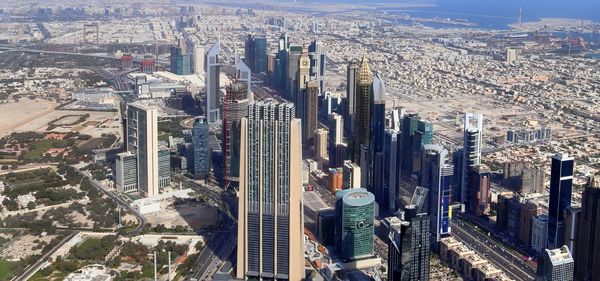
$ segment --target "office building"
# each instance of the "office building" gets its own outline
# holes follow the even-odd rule
[[[564,229],[565,225],[564,220],[566,209],[571,206],[572,189],[573,181],[574,158],[570,157],[566,154],[557,154],[551,158],[550,191],[548,213],[548,220],[547,243],[546,248],[551,249],[555,249],[563,246],[565,242],[564,235]]]
[[[600,250],[600,177],[590,177],[586,185],[582,195],[582,204],[581,211],[577,225],[577,232],[574,255],[575,263],[575,276],[576,280],[600,280],[600,255],[597,254]]]
[[[226,183],[234,182],[238,182],[239,174],[240,150],[240,129],[241,119],[248,116],[248,105],[249,103],[247,89],[247,84],[243,82],[237,81],[228,86],[225,90],[223,110],[223,142],[225,159],[224,160],[225,165],[224,170]]]
[[[297,100],[297,96],[299,92],[299,85],[303,85],[298,82],[299,77],[300,63],[300,58],[303,52],[303,47],[299,45],[290,45],[288,49],[285,51],[285,58],[287,59],[287,63],[285,65],[286,76],[285,77],[286,81],[284,85],[285,85],[285,92],[288,96],[287,95],[287,99],[292,101],[296,104]],[[309,62],[308,55],[306,54],[304,63],[307,64],[304,66],[305,72],[305,76],[308,76],[309,66]],[[301,108],[296,108],[296,110],[301,112]]]
[[[329,188],[331,192],[335,194],[338,190],[339,191],[343,189],[343,169],[341,168],[329,168],[328,172],[329,184]]]
[[[482,164],[471,167],[468,177],[468,184],[470,193],[466,200],[469,211],[476,215],[481,216],[489,213],[490,209],[491,197],[490,189],[491,185],[491,172],[488,166]]]
[[[241,60],[236,53],[234,60],[235,60],[235,81],[239,83],[244,83],[246,86],[246,95],[249,102],[253,102],[254,99],[252,91],[252,81],[251,74],[252,72],[248,66]]]
[[[351,152],[352,153],[350,148],[346,142],[342,142],[344,143],[337,144],[335,148],[335,160],[334,167],[338,167],[343,165],[344,161],[349,160],[350,160],[351,156]]]
[[[416,114],[408,114],[403,116],[401,130],[402,128],[401,137],[401,151],[400,155],[401,159],[401,165],[402,171],[408,174],[418,173],[420,169],[421,153],[422,146],[432,143],[433,134],[432,125],[431,123],[423,120]]]
[[[318,98],[319,86],[317,81],[310,81],[306,83],[306,87],[304,90],[304,103],[303,101],[304,115],[300,117],[302,117],[303,129],[304,130],[303,137],[303,143],[309,146],[314,144],[315,136],[316,131],[318,127]]]
[[[116,187],[119,192],[124,193],[137,192],[138,190],[137,158],[132,152],[128,151],[121,153],[117,154],[116,165],[115,177],[116,181]]]
[[[464,131],[463,140],[464,142],[462,151],[463,153],[462,157],[461,178],[460,186],[458,187],[460,190],[460,201],[458,202],[466,203],[467,197],[470,196],[470,192],[468,184],[468,175],[472,167],[481,163],[482,136],[483,126],[483,115],[474,113],[465,113],[464,118]]]
[[[350,189],[361,188],[361,171],[360,166],[359,166],[355,163],[351,162],[353,161],[346,160],[345,162],[344,160],[343,171],[343,189]]]
[[[169,149],[166,145],[159,148],[158,153],[158,170],[159,190],[165,187],[170,186],[171,180],[171,154]]]
[[[143,60],[142,63],[142,69],[141,69],[143,73],[150,74],[154,73],[156,70],[156,62],[153,56],[151,55],[145,55]]]
[[[158,113],[157,109],[141,103],[128,103],[126,110],[127,114],[126,139],[126,150],[134,153],[137,159],[138,189],[144,196],[151,197],[159,193],[159,174],[158,119]]]
[[[172,46],[170,50],[170,72],[180,75],[187,75],[191,74],[191,58],[190,54],[186,53],[185,48]]]
[[[129,70],[133,68],[133,57],[130,53],[126,53],[122,55],[121,60],[121,70]]]
[[[429,189],[428,213],[431,218],[431,228],[430,232],[434,246],[445,236],[451,234],[451,211],[450,206],[453,176],[453,166],[447,163],[448,159],[448,151],[440,145],[435,145],[430,144],[423,146],[422,165],[420,176],[420,186]]]
[[[540,211],[538,205],[531,201],[528,200],[520,204],[520,221],[518,231],[518,236],[521,243],[527,247],[531,246],[532,230],[532,221],[534,217],[538,215]]]
[[[336,145],[343,143],[343,137],[344,125],[342,116],[336,113],[333,113],[328,116],[328,132],[329,130],[328,139],[328,144],[329,166],[332,167],[339,167],[343,165],[342,161],[338,163],[336,160]]]
[[[370,130],[371,123],[370,119],[371,115],[371,97],[372,93],[371,89],[373,81],[372,75],[366,56],[363,56],[360,64],[357,78],[355,106],[356,110],[355,125],[355,133],[353,139],[353,157],[354,161],[358,161],[360,159],[361,151],[361,146],[369,144],[371,128]]]
[[[201,179],[207,179],[209,175],[210,169],[209,135],[209,127],[207,122],[202,118],[196,118],[192,130],[193,156],[193,169],[195,177]]]
[[[267,53],[268,49],[267,40],[265,37],[258,37],[250,35],[249,34],[245,42],[245,57],[244,61],[248,66],[254,73],[259,73],[267,71]]]
[[[532,218],[531,246],[533,250],[539,253],[543,251],[546,247],[547,239],[547,235],[548,215],[539,215]]]
[[[321,166],[328,162],[327,144],[328,140],[328,132],[326,129],[320,128],[315,131],[315,135],[316,135],[314,148],[316,156]]]
[[[564,243],[569,249],[573,256],[576,256],[575,248],[577,232],[577,226],[581,211],[580,207],[572,205],[565,209],[564,214]]]
[[[216,42],[209,50],[206,54],[205,59],[206,70],[205,71],[205,80],[206,104],[205,113],[208,123],[216,123],[221,120],[220,111],[220,65],[220,42]]]
[[[304,245],[302,188],[301,184],[302,164],[301,128],[300,121],[294,118],[295,112],[293,105],[289,103],[279,103],[269,100],[249,104],[248,117],[241,120],[240,183],[239,190],[237,268],[236,278],[245,279],[277,279],[299,281],[304,279]]]
[[[369,157],[371,162],[369,170],[373,174],[369,177],[372,181],[367,186],[374,195],[380,212],[386,212],[390,211],[393,213],[394,206],[390,206],[390,198],[384,187],[384,172],[385,168],[384,161],[384,149],[385,127],[386,120],[385,103],[385,87],[384,80],[377,74],[372,83],[370,98],[370,124]]]
[[[567,246],[563,246],[556,249],[547,249],[543,252],[541,257],[538,262],[537,274],[540,280],[549,281],[572,281],[574,276],[574,260]]]
[[[430,237],[429,233],[430,227],[430,217],[425,213],[420,213],[417,206],[409,204],[401,215],[401,223],[392,225],[389,235],[388,246],[388,281],[417,280],[425,281],[429,279],[430,255]]]
[[[317,230],[319,239],[322,244],[326,246],[335,244],[335,224],[336,220],[335,215],[335,210],[331,208],[325,208],[327,209],[322,209],[318,211],[317,224]]]
[[[194,49],[193,58],[194,62],[193,64],[193,68],[194,74],[199,75],[201,75],[205,70],[205,49],[201,46],[196,46]]]
[[[386,129],[384,139],[384,148],[383,183],[384,201],[386,202],[388,210],[392,213],[396,211],[396,199],[400,191],[401,173],[400,164],[400,160],[398,156],[400,152],[399,141],[399,131],[395,129]]]
[[[308,45],[308,53],[310,60],[310,79],[318,82],[319,94],[323,93],[325,88],[325,78],[326,60],[326,56],[322,42],[314,40]]]
[[[347,77],[346,84],[347,88],[346,95],[346,99],[345,106],[346,104],[345,115],[346,122],[345,125],[345,130],[349,136],[353,136],[355,131],[356,106],[356,102],[357,84],[359,73],[359,67],[357,61],[350,61],[347,67]]]
[[[372,257],[374,249],[374,211],[375,199],[373,194],[362,188],[357,189],[348,189],[340,191],[336,193],[336,246],[341,257],[345,262],[358,260]]]

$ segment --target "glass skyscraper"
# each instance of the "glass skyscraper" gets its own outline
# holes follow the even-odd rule
[[[450,234],[451,230],[450,226],[451,218],[450,206],[453,177],[453,166],[447,163],[448,159],[448,151],[441,146],[428,144],[423,147],[422,164],[420,175],[420,186],[429,189],[428,213],[431,218],[430,231],[435,249],[442,236]]]
[[[357,189],[348,189],[336,192],[336,245],[339,253],[344,261],[351,261],[371,257],[374,250],[374,215],[375,195],[362,188]]]
[[[197,178],[204,179],[208,178],[210,168],[209,164],[210,160],[209,155],[209,145],[208,141],[209,137],[209,125],[205,120],[201,118],[197,118],[192,129],[193,156],[193,160],[194,176]]]
[[[574,159],[566,154],[557,154],[551,158],[550,192],[548,214],[547,249],[557,249],[564,245],[564,213],[565,209],[571,206],[572,189],[573,181]]]

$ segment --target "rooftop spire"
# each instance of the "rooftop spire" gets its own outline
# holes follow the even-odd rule
[[[368,83],[368,84],[372,83],[373,79],[372,77],[372,73],[368,64],[368,62],[367,58],[365,54],[363,54],[359,67],[360,69],[358,78],[359,84]]]

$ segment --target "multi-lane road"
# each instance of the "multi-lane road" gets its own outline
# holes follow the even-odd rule
[[[511,249],[481,232],[474,226],[466,222],[459,215],[455,218],[453,218],[452,229],[453,236],[471,248],[480,255],[489,261],[507,274],[512,278],[516,280],[535,280],[535,271],[532,265],[521,257],[514,253]]]

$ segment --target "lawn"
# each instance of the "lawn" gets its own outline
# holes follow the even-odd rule
[[[31,158],[40,157],[44,155],[48,149],[55,147],[60,148],[67,147],[67,141],[63,140],[52,140],[40,139],[42,140],[37,140],[33,142],[30,144],[30,148],[34,148],[23,155],[26,158]]]
[[[3,260],[0,260],[0,280],[9,280],[10,278],[13,274],[11,268],[11,263],[7,261]]]

